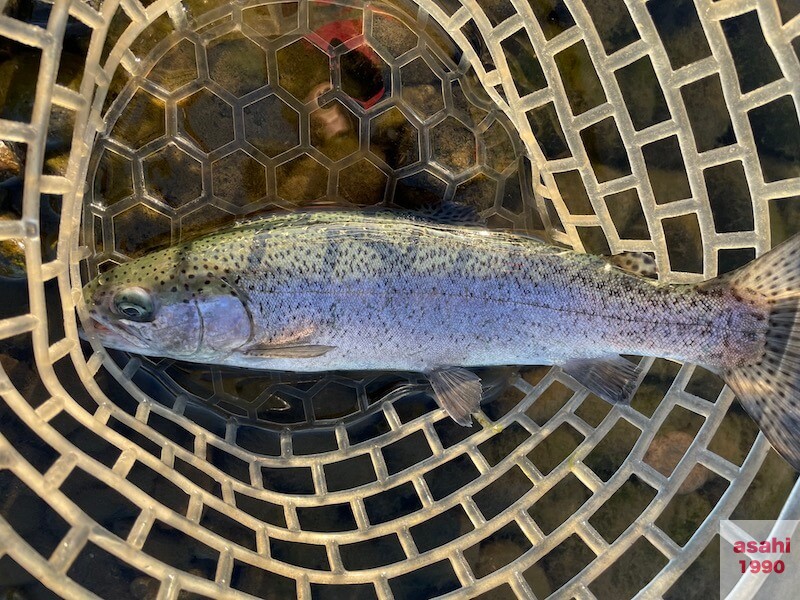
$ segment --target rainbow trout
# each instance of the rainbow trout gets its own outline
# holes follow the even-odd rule
[[[798,317],[800,298],[800,236],[793,238],[742,269],[697,285],[662,285],[622,270],[600,257],[564,250],[528,237],[458,224],[445,224],[393,213],[309,212],[265,217],[136,259],[109,270],[86,285],[83,293],[102,345],[135,353],[202,363],[287,371],[394,370],[423,372],[428,376],[439,404],[459,423],[468,424],[481,399],[480,379],[464,367],[499,365],[557,365],[595,394],[612,403],[629,402],[640,376],[639,367],[619,355],[646,355],[697,363],[723,376],[778,451],[800,471],[800,353]]]

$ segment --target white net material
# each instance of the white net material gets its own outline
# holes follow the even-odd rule
[[[535,368],[484,374],[494,390],[471,429],[457,426],[438,408],[414,374],[336,373],[317,377],[231,372],[108,353],[78,337],[82,282],[106,266],[268,207],[297,208],[324,197],[353,207],[378,203],[412,207],[433,199],[474,204],[491,226],[546,231],[554,241],[593,253],[650,252],[665,281],[700,281],[742,265],[800,229],[799,4],[733,0],[590,0],[453,0],[382,3],[139,0],[36,3],[26,16],[23,2],[0,2],[0,140],[19,151],[19,173],[0,182],[0,205],[14,217],[0,219],[0,242],[24,249],[25,282],[8,283],[0,336],[0,589],[27,598],[426,598],[437,597],[534,598],[716,597],[719,518],[797,517],[796,475],[777,457],[719,379],[699,367],[650,358],[631,407],[609,407],[558,369]],[[319,122],[354,134],[328,139]]]

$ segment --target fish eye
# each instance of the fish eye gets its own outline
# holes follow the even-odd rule
[[[115,311],[121,318],[138,322],[146,322],[154,320],[154,304],[151,295],[144,289],[137,287],[123,289],[117,292],[114,298],[113,303]]]

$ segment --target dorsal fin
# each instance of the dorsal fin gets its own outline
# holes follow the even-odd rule
[[[464,205],[451,202],[442,202],[442,204],[426,206],[415,211],[399,211],[400,215],[408,217],[420,219],[442,224],[485,226],[486,222],[479,214],[475,207],[468,205]]]

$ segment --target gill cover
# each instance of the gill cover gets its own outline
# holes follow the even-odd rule
[[[201,331],[199,349],[196,358],[208,358],[225,356],[249,341],[253,330],[252,316],[238,295],[224,294],[217,294],[198,298],[196,302]]]

